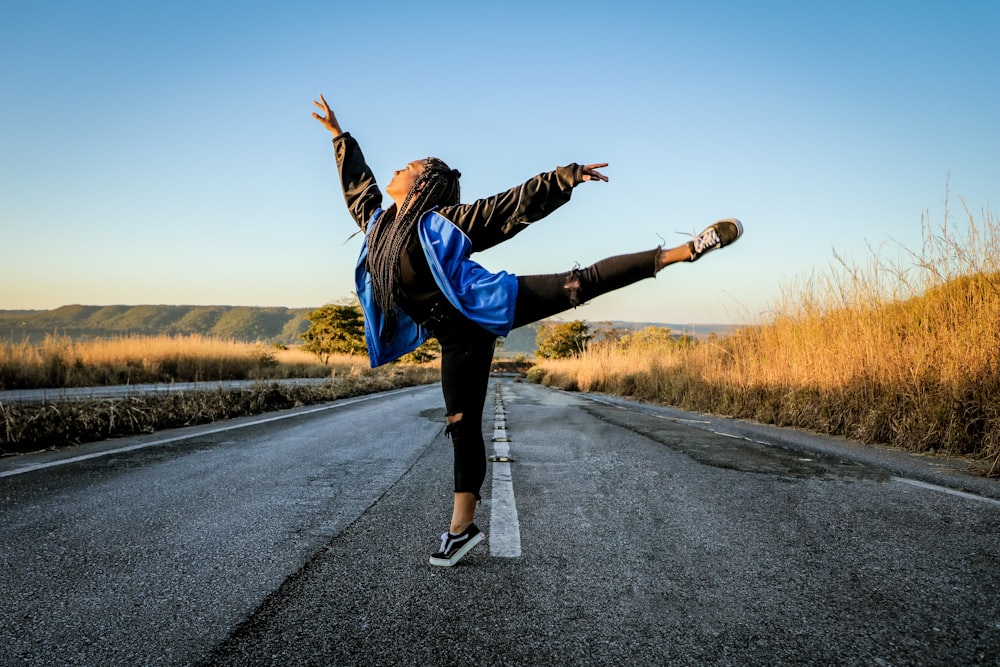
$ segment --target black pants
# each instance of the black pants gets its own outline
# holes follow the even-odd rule
[[[452,437],[455,465],[455,492],[473,492],[477,497],[485,477],[486,465],[485,445],[482,432],[482,419],[496,340],[495,336],[456,312],[453,316],[426,323],[441,345],[441,380],[447,416],[462,414],[461,419],[448,426],[446,432]],[[604,259],[589,267],[559,274],[519,276],[514,328],[550,317],[601,295],[655,275],[658,254],[662,251],[658,249]]]

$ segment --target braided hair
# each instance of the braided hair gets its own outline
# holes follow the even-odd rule
[[[440,159],[431,157],[424,160],[424,169],[408,193],[401,207],[397,208],[395,204],[383,211],[375,222],[368,241],[367,267],[372,279],[373,297],[386,318],[386,334],[391,338],[395,333],[397,320],[396,303],[399,292],[400,258],[421,215],[434,207],[458,204],[460,199],[460,171],[451,169]]]

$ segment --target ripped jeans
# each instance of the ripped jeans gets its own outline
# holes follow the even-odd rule
[[[454,310],[425,323],[441,345],[441,380],[447,416],[462,414],[462,419],[448,425],[446,433],[451,437],[454,451],[455,492],[474,493],[478,499],[486,470],[485,445],[482,432],[482,419],[488,388],[496,337]],[[518,290],[514,324],[515,328],[550,317],[606,293],[655,275],[657,258],[662,250],[658,249],[607,258],[585,268],[558,274],[518,276]]]

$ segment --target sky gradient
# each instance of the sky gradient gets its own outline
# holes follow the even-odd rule
[[[608,162],[609,183],[582,183],[568,204],[503,245],[473,257],[489,268],[523,274],[563,271],[614,254],[679,243],[718,217],[739,217],[746,229],[739,244],[567,313],[567,318],[695,323],[756,321],[766,316],[787,286],[829,266],[835,253],[864,262],[870,247],[920,248],[922,215],[939,224],[949,190],[952,214],[961,213],[960,196],[976,216],[1000,202],[1000,49],[1000,2],[520,2],[495,3],[97,2],[16,3],[0,22],[0,309],[47,309],[69,304],[241,305],[311,307],[349,298],[360,239],[340,193],[329,135],[311,117],[313,99],[323,92],[344,127],[358,139],[381,185],[410,160],[434,154],[462,171],[463,200],[489,196],[564,163]]]

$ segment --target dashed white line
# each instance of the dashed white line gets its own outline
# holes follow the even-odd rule
[[[491,510],[489,534],[490,555],[496,557],[521,557],[521,543],[519,522],[513,487],[511,466],[509,462],[495,461],[492,465],[492,479]],[[500,384],[496,383],[496,400],[497,406],[493,442],[494,456],[500,458],[509,458],[510,450],[506,430]]]

